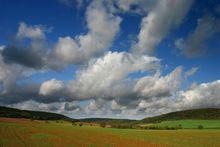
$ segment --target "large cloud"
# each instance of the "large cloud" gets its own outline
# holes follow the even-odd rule
[[[178,107],[183,108],[192,108],[211,107],[220,107],[220,80],[217,80],[212,82],[206,83],[201,83],[203,84],[193,86],[192,88],[186,91],[181,91],[179,95],[180,102],[178,103]]]
[[[43,82],[40,87],[39,94],[44,96],[48,96],[56,94],[63,95],[65,88],[65,86],[63,82],[58,80],[52,79],[51,80]]]
[[[4,62],[4,59],[0,53],[0,83],[0,84],[2,88],[2,91],[0,91],[1,92],[5,93],[9,91],[12,91],[10,90],[14,88],[13,87],[17,85],[16,81],[23,78],[29,77],[33,72],[32,70],[28,69],[25,68],[19,65],[15,64],[8,64]]]
[[[19,64],[23,65],[27,67],[40,68],[44,65],[43,58],[42,60],[41,53],[39,51],[29,50],[31,49],[27,47],[17,46],[9,46],[5,47],[2,53],[2,55],[4,58],[4,62],[11,64],[16,63],[14,64]]]
[[[1,105],[6,104],[10,104],[17,103],[32,99],[38,101],[38,95],[39,85],[37,84],[31,83],[19,85],[15,83],[12,83],[14,84],[9,86],[11,87],[3,87],[3,91],[0,94],[0,103]]]
[[[159,99],[156,99],[142,100],[139,104],[137,108],[137,113],[141,113],[146,114],[149,116],[158,115],[164,113],[181,110],[190,109],[201,108],[205,108],[209,107],[211,108],[216,107],[216,108],[220,107],[220,91],[219,93],[220,85],[220,81],[218,80],[212,82],[199,84],[200,85],[192,85],[190,89],[183,91],[179,91],[174,95],[167,97],[163,97]]]
[[[140,32],[138,36],[138,41],[133,47],[134,52],[139,53],[145,53],[152,54],[155,49],[156,45],[158,45],[162,39],[164,39],[171,29],[177,27],[181,22],[184,17],[188,11],[193,1],[191,0],[186,1],[182,0],[160,0],[162,1],[158,1],[157,5],[155,7],[152,11],[150,11],[148,15],[142,19],[141,28]]]
[[[75,102],[54,102],[46,104],[44,103],[38,102],[31,100],[29,100],[27,101],[14,104],[11,104],[8,106],[13,107],[26,110],[38,110],[50,112],[63,113],[61,114],[70,115],[72,113],[80,115],[82,115],[84,114],[84,110]],[[77,115],[76,116],[77,118]]]
[[[214,36],[215,34],[220,32],[220,20],[209,14],[208,14],[203,17],[204,18],[199,19],[196,27],[194,31],[188,35],[188,36],[185,40],[182,38],[177,39],[175,43],[176,47],[187,57],[191,58],[193,57],[197,57],[202,55],[206,52],[207,44],[210,38]],[[219,39],[218,40],[219,42]]]
[[[121,19],[119,16],[115,16],[111,13],[107,11],[102,1],[95,0],[88,5],[86,12],[86,22],[88,30],[87,34],[83,35],[78,35],[73,38],[69,36],[59,38],[53,49],[50,49],[47,42],[46,33],[51,31],[51,28],[47,28],[42,25],[28,25],[23,22],[19,24],[18,32],[15,36],[15,41],[11,44],[3,48],[2,55],[6,63],[15,64],[19,64],[25,66],[29,68],[42,69],[42,68],[47,69],[59,70],[66,66],[70,64],[83,64],[88,62],[91,58],[96,57],[103,54],[107,50],[108,50],[120,29],[120,25]]]
[[[22,22],[19,25],[18,31],[15,37],[15,41],[11,44],[6,46],[2,49],[2,56],[5,62],[9,64],[19,64],[26,67],[30,68],[34,68],[38,69],[43,67],[46,63],[47,52],[46,37],[45,33],[49,31],[50,29],[51,28],[47,28],[40,25],[30,26]]]
[[[142,56],[135,56],[131,54],[124,52],[108,52],[104,57],[100,58],[99,57],[96,61],[90,62],[89,67],[77,73],[76,80],[73,80],[69,86],[72,92],[77,94],[77,97],[83,98],[100,97],[111,97],[115,94],[118,93],[119,95],[123,93],[124,92],[120,90],[127,90],[128,85],[125,84],[130,80],[127,78],[129,74],[134,73],[140,71],[142,72],[154,70],[158,68],[159,66],[159,59],[155,58],[156,57]]]
[[[107,50],[110,46],[113,40],[120,28],[120,26],[121,18],[112,14],[107,12],[101,1],[93,1],[88,7],[86,13],[86,18],[87,26],[89,30],[87,34],[85,35],[80,35],[75,38],[76,39],[69,38],[71,37],[60,38],[55,48],[55,54],[59,60],[63,61],[65,63],[71,63],[76,64],[87,61],[92,57],[97,56]]]
[[[148,76],[144,77],[138,80],[137,84],[135,86],[135,91],[137,91],[139,92],[141,96],[149,98],[156,97],[164,97],[169,96],[178,89],[181,84],[181,79],[182,67],[177,67],[176,69],[166,76],[164,77],[160,77],[160,75],[158,73],[153,76],[154,77]]]
[[[103,0],[102,1],[107,8],[108,10],[109,11],[115,14],[120,13],[133,13],[143,15],[145,14],[155,6],[158,0]],[[57,0],[61,3],[69,7],[71,7],[76,6],[78,9],[83,7],[85,3],[87,3],[92,2],[92,1],[84,0]],[[96,0],[92,0],[94,1],[98,1]],[[100,1],[102,0],[99,0]]]
[[[21,22],[17,33],[16,36],[17,39],[20,39],[29,38],[34,40],[39,39],[44,39],[46,38],[45,33],[46,32],[50,31],[50,29],[46,29],[44,26],[40,25],[31,26],[27,26],[27,24],[23,22]]]
[[[105,0],[106,4],[107,3],[108,10],[114,13],[134,13],[142,15],[146,15],[149,11],[153,9],[153,7],[157,4],[158,0]]]

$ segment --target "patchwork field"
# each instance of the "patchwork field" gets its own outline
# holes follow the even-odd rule
[[[176,120],[174,121],[163,121],[159,123],[147,124],[143,124],[140,126],[151,126],[166,127],[166,126],[171,127],[175,127],[181,125],[182,128],[187,129],[197,129],[200,124],[204,129],[220,129],[220,120]]]
[[[220,130],[211,129],[197,130],[198,129],[190,130],[149,130],[127,129],[123,129],[103,128],[95,126],[75,126],[70,123],[66,122],[44,121],[31,121],[26,119],[0,118],[0,146],[9,147],[39,146],[127,146],[192,146],[220,146]]]

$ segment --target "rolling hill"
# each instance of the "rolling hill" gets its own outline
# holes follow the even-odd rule
[[[80,119],[81,122],[94,123],[101,124],[105,123],[104,124],[113,126],[114,127],[129,127],[129,126],[138,122],[137,120],[127,119],[120,119],[104,118],[87,118],[83,119]]]
[[[39,111],[20,110],[19,109],[11,108],[0,106],[0,117],[4,117],[17,118],[24,118],[40,120],[61,120],[74,121],[75,119],[70,118],[66,116],[59,114],[47,112]]]
[[[104,123],[110,125],[125,125],[149,123],[158,123],[166,121],[188,120],[220,120],[220,108],[212,108],[196,109],[180,111],[173,112],[157,116],[145,118],[141,120],[123,119],[102,118],[92,118],[76,119],[70,118],[64,115],[48,112],[36,111],[22,110],[0,106],[0,117],[22,118],[34,119],[41,120],[58,120],[77,121],[89,123],[95,123],[99,124]]]
[[[196,109],[180,111],[173,112],[157,116],[153,117],[144,118],[144,119],[139,122],[141,123],[156,123],[164,121],[182,120],[187,120],[185,119],[192,120],[220,120],[220,108],[205,108],[201,109]]]

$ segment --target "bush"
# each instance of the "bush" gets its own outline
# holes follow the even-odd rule
[[[149,126],[149,129],[155,130],[156,128],[156,126]]]
[[[198,125],[198,129],[203,129],[203,126],[202,125]]]
[[[182,125],[180,124],[175,128],[178,129],[182,129]]]
[[[165,126],[166,131],[167,130],[170,130],[169,126]]]
[[[132,123],[131,125],[130,123],[129,128],[131,128],[132,130],[133,126]]]
[[[101,124],[100,122],[100,127],[101,127],[105,128],[106,126],[106,125],[103,121]]]
[[[170,127],[170,130],[175,130],[175,127]]]
[[[83,123],[79,123],[79,126],[82,127],[83,125]]]
[[[173,127],[165,126],[149,125],[151,126],[146,126],[141,128],[145,129],[148,130],[148,129],[153,130],[176,130],[180,128],[180,126]]]
[[[72,125],[76,126],[77,125],[75,121],[72,121]]]
[[[49,121],[47,120],[45,120],[45,123],[49,123]]]
[[[111,128],[115,128],[126,129],[130,129],[135,127],[131,124],[111,124]],[[142,129],[144,128],[142,126],[138,126],[139,129],[143,128]]]

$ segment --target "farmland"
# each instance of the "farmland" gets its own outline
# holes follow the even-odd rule
[[[201,130],[195,129],[168,130],[150,130],[128,129],[102,128],[98,126],[76,126],[69,122],[63,121],[46,121],[36,120],[32,121],[28,119],[14,118],[0,118],[0,146],[22,146],[20,147],[27,146],[187,146],[220,146],[220,130],[214,129],[205,129]]]
[[[175,127],[181,125],[182,128],[185,129],[197,129],[199,125],[203,126],[204,129],[220,129],[220,120],[176,120],[174,121],[163,121],[159,123],[142,124],[142,125],[140,123],[140,126],[153,126],[164,127],[168,126],[169,127]]]

